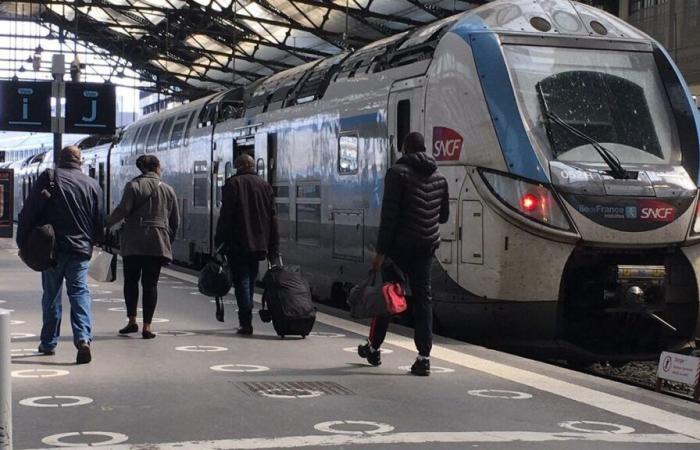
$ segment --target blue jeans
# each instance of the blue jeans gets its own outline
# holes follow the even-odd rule
[[[66,283],[66,288],[71,307],[71,322],[74,343],[77,348],[79,341],[85,341],[89,343],[92,339],[91,330],[91,296],[87,284],[87,276],[89,264],[89,259],[85,256],[76,254],[58,253],[56,266],[42,272],[42,279],[43,295],[42,299],[43,319],[43,326],[41,332],[41,345],[48,350],[53,350],[59,341],[62,312],[62,291],[64,278]]]
[[[233,278],[233,281],[238,308],[239,323],[241,327],[248,327],[252,326],[252,316],[254,289],[259,267],[259,260],[249,255],[236,254],[229,257],[229,263]]]

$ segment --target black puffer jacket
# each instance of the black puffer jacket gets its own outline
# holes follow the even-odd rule
[[[437,249],[440,241],[439,223],[445,223],[449,217],[449,197],[447,181],[437,169],[437,165],[433,157],[423,152],[419,152],[406,155],[399,159],[396,164],[389,169],[386,175],[377,250],[377,254],[395,255],[399,253],[413,255],[430,255]]]

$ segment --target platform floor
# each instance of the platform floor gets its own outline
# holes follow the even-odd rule
[[[64,310],[63,338],[54,357],[35,355],[40,327],[40,275],[23,267],[10,240],[0,239],[0,307],[12,310],[14,447],[20,449],[67,447],[91,444],[118,449],[258,449],[273,448],[540,449],[700,449],[700,405],[455,341],[438,338],[432,358],[433,375],[423,379],[406,373],[416,354],[409,330],[394,326],[386,344],[382,367],[370,367],[354,353],[368,328],[333,310],[319,313],[314,333],[308,339],[278,339],[270,325],[254,322],[255,335],[248,338],[234,335],[236,320],[234,300],[229,296],[225,324],[214,320],[214,303],[197,293],[193,277],[169,271],[162,277],[154,330],[159,333],[155,340],[118,336],[117,331],[126,322],[120,283],[92,283],[95,336],[92,364],[76,366],[66,306]]]

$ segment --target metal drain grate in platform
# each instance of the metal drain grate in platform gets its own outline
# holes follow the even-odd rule
[[[271,381],[269,382],[241,382],[235,383],[237,387],[247,394],[254,394],[270,398],[309,398],[318,397],[324,395],[355,395],[352,391],[338,383],[325,381],[298,381],[276,382]]]

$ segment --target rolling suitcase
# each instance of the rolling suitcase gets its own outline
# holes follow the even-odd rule
[[[264,322],[272,321],[276,333],[283,338],[288,335],[300,335],[304,338],[311,332],[316,318],[316,309],[312,303],[310,287],[300,274],[286,270],[280,266],[274,266],[269,269],[263,278],[264,286],[264,291],[262,299],[262,308],[259,313],[261,318]]]

